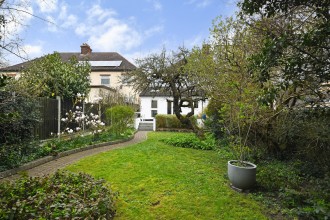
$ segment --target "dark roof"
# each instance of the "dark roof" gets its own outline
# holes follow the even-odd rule
[[[66,52],[62,53],[59,53],[63,61],[67,61],[73,56],[74,56],[80,61],[122,61],[119,66],[91,66],[91,70],[94,71],[127,71],[135,69],[136,67],[130,62],[118,53],[114,52],[93,52],[89,54],[85,55],[84,55],[80,53],[75,53]],[[18,71],[19,71],[30,64],[34,60],[30,60],[32,61],[29,61],[18,64],[0,69],[0,71],[8,72],[13,71],[17,72]],[[35,60],[36,60],[41,58],[36,58]]]
[[[146,90],[140,93],[139,96],[142,97],[171,97],[172,95],[171,91],[167,90],[168,91],[155,91],[150,89],[146,89]]]
[[[151,88],[147,88],[147,89],[140,93],[139,96],[142,97],[172,97],[172,93],[169,88],[164,90],[164,89],[156,91],[155,90]],[[201,91],[195,91],[193,95],[195,97],[205,97],[205,94]],[[184,93],[183,95],[185,95]]]

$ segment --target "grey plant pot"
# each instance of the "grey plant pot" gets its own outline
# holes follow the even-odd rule
[[[256,170],[257,166],[255,164],[245,161],[242,162],[247,165],[246,167],[242,167],[232,164],[239,161],[237,160],[230,160],[232,161],[228,161],[228,176],[231,183],[233,187],[243,190],[249,189],[253,187],[256,182]]]

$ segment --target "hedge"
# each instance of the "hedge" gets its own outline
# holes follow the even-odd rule
[[[156,116],[156,126],[157,130],[162,129],[187,129],[187,127],[180,122],[178,118],[174,115],[167,115],[159,114],[157,115]],[[194,122],[192,123],[197,123],[197,119],[194,117],[189,118]]]

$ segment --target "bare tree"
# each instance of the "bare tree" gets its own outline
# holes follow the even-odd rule
[[[6,55],[10,54],[18,57],[23,60],[28,60],[27,55],[23,47],[23,41],[19,35],[19,31],[22,27],[26,26],[25,21],[27,17],[33,17],[45,22],[50,23],[56,26],[56,24],[44,18],[33,13],[33,11],[27,0],[12,1],[0,0],[0,67],[5,66],[7,60],[5,59]]]
[[[178,52],[167,53],[165,49],[159,54],[153,54],[142,59],[137,60],[137,69],[126,74],[123,79],[125,83],[128,83],[134,87],[136,91],[140,92],[151,91],[156,95],[159,94],[165,94],[173,98],[173,109],[174,113],[181,123],[192,129],[198,136],[203,136],[202,132],[191,120],[191,118],[194,114],[194,103],[204,98],[204,96],[197,83],[192,80],[187,73],[185,67],[187,63],[187,58],[189,55],[189,51],[184,48],[179,48]],[[186,107],[190,109],[189,113],[185,115],[182,114],[182,107]]]

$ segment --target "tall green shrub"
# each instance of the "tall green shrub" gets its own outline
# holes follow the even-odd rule
[[[77,93],[86,94],[90,91],[90,80],[89,78],[91,70],[89,62],[79,62],[77,58],[73,55],[67,62],[63,62],[59,53],[55,52],[45,56],[30,63],[27,67],[22,70],[21,78],[14,82],[13,89],[20,91],[20,94],[24,92],[32,96],[47,97],[54,97],[59,96],[70,99],[76,97]]]
[[[2,118],[0,121],[0,170],[6,168],[11,168],[16,166],[20,164],[24,159],[26,157],[36,148],[30,143],[34,138],[34,128],[38,125],[39,121],[39,113],[36,100],[30,98],[12,94],[12,93],[4,91],[0,92],[0,112],[6,115],[11,115],[11,117]]]
[[[131,127],[133,127],[134,119],[134,110],[131,106],[127,106],[118,105],[113,107],[106,110],[106,116],[108,123],[109,121],[111,126],[110,128],[111,132],[115,133],[117,135],[121,134],[126,130]]]
[[[290,159],[295,158],[300,159],[305,162],[304,166],[310,170],[304,169],[306,172],[310,172],[318,175],[329,170],[330,158],[330,150],[329,146],[330,140],[329,132],[330,128],[330,110],[327,108],[305,108],[301,109],[288,109],[283,111],[267,124],[257,124],[248,140],[254,143],[260,149],[264,149],[280,159]]]

